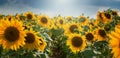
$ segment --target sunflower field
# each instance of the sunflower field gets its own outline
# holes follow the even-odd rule
[[[98,11],[97,15],[96,13],[96,18],[91,18],[84,15],[81,15],[77,17],[69,16],[64,17],[60,15],[50,18],[49,16],[41,14],[34,14],[33,12],[29,12],[21,13],[22,14],[17,13],[16,15],[6,15],[0,14],[0,58],[120,58],[120,15],[119,15],[117,10],[108,9],[103,11]]]

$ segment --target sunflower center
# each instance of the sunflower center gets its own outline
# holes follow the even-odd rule
[[[71,25],[70,27],[70,31],[73,33],[75,29],[79,28],[76,26],[78,25]]]
[[[106,37],[106,32],[103,30],[99,30],[98,32],[101,37]]]
[[[86,39],[90,41],[93,40],[94,37],[92,33],[88,33],[87,35],[86,33]]]
[[[103,13],[105,14],[105,18],[106,16],[109,20],[111,17],[112,16],[108,13]]]
[[[48,21],[46,17],[42,17],[41,20],[42,23],[46,24]]]
[[[35,36],[31,33],[27,33],[27,36],[25,37],[26,41],[24,42],[29,43],[33,43],[35,40]]]
[[[59,24],[63,24],[63,20],[58,21],[61,23]]]
[[[27,17],[28,19],[32,19],[32,15],[31,14],[27,14]]]
[[[81,37],[76,37],[78,36],[72,38],[72,45],[75,47],[80,47],[82,45],[83,41]]]
[[[13,42],[19,39],[19,33],[20,33],[18,29],[16,27],[10,26],[11,27],[7,27],[5,31],[4,35],[6,39],[7,40],[11,42]]]

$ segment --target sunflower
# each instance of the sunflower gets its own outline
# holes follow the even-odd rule
[[[2,44],[3,48],[4,49],[9,50],[7,49],[15,50],[19,49],[21,45],[22,46],[26,43],[23,41],[25,41],[24,37],[26,36],[24,31],[23,30],[24,28],[22,26],[22,22],[17,20],[10,20],[12,21],[6,20],[1,20],[0,27],[0,44]]]
[[[23,47],[24,49],[33,50],[39,48],[41,41],[39,41],[39,37],[37,36],[37,32],[36,34],[31,28],[29,31],[27,29],[25,39],[26,39],[25,43],[26,43]]]
[[[80,34],[71,34],[67,35],[68,37],[67,42],[66,40],[66,45],[69,46],[69,47],[73,53],[77,53],[84,49],[86,45],[84,41],[85,41],[85,37],[84,39]]]
[[[26,12],[23,14],[26,18],[26,20],[30,20],[30,19],[34,20],[35,19],[35,15],[31,12]]]
[[[107,40],[109,39],[107,39],[108,37],[108,36],[106,32],[103,28],[98,28],[95,32],[95,33],[97,37],[98,41]]]
[[[81,26],[82,24],[82,26],[87,24],[89,20],[88,19],[87,17],[83,16],[79,16],[78,18],[78,22],[79,22]]]
[[[43,27],[45,27],[49,29],[50,29],[50,20],[48,16],[45,15],[41,16],[43,15],[39,15],[37,18],[38,24]]]
[[[39,48],[39,50],[43,52],[45,48],[47,45],[46,41],[42,38],[38,39],[41,41]]]
[[[62,17],[58,17],[57,22],[56,23],[59,28],[63,28],[64,23],[64,19]]]
[[[120,50],[120,37],[119,36],[120,32],[119,34],[116,32],[112,31],[109,35],[110,39],[110,42],[109,43],[112,49],[113,57],[118,58],[120,58],[120,52],[119,54]]]
[[[112,15],[111,14],[106,12],[102,12],[103,21],[104,23],[108,23],[108,22],[112,21]]]
[[[64,32],[65,34],[74,33],[76,31],[74,30],[79,30],[79,24],[74,22],[69,22],[71,23],[67,23],[62,27],[64,28]]]
[[[98,11],[97,16],[96,20],[97,18],[97,21],[103,21],[102,12]]]
[[[89,30],[89,31],[85,33],[85,38],[88,42],[91,41],[95,41],[96,40],[96,36],[94,32],[94,31]]]

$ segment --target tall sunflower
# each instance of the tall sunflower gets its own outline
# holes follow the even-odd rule
[[[24,40],[25,42],[24,36],[25,38],[25,32],[23,30],[24,28],[22,26],[23,23],[21,21],[15,20],[10,20],[12,21],[6,20],[1,20],[0,27],[0,44],[2,44],[4,50],[5,49],[9,49],[16,50],[20,48],[21,45],[22,47],[25,43]]]
[[[47,45],[46,41],[42,38],[38,39],[41,41],[39,48],[40,51],[44,52],[44,50]]]
[[[106,32],[103,28],[98,28],[95,32],[96,35],[99,42],[100,41],[105,40],[105,41],[108,40],[108,36]]]
[[[74,30],[79,30],[79,24],[74,22],[69,22],[71,23],[67,23],[62,27],[64,28],[64,32],[65,34],[74,33],[76,31]]]
[[[41,41],[39,41],[39,37],[37,36],[37,32],[36,34],[31,28],[29,31],[27,29],[25,39],[26,39],[25,44],[23,47],[24,49],[33,50],[39,48]]]
[[[30,19],[34,20],[35,19],[35,15],[31,12],[26,12],[23,14],[26,18],[26,20],[30,20]]]
[[[108,22],[112,21],[112,15],[111,14],[106,12],[102,12],[103,21],[104,23],[108,23]]]
[[[50,20],[48,16],[44,15],[39,15],[37,18],[38,24],[44,27],[49,28],[50,28]]]
[[[80,34],[71,34],[67,35],[68,37],[68,38],[66,42],[66,46],[67,44],[73,53],[77,53],[84,49],[86,45],[84,41],[85,41],[85,37],[84,39]]]

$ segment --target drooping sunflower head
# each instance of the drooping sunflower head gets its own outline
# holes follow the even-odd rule
[[[78,20],[82,26],[83,25],[84,25],[88,23],[88,18],[84,16],[80,16],[79,15]]]
[[[37,19],[38,23],[42,26],[49,28],[50,24],[50,20],[48,16],[44,15],[43,16],[39,15]]]
[[[33,50],[39,48],[40,44],[41,41],[39,41],[39,37],[38,37],[37,33],[35,33],[31,28],[28,32],[28,29],[26,32],[25,41],[25,45],[23,47],[24,49]]]
[[[79,24],[77,23],[66,23],[68,24],[64,25],[63,29],[64,28],[66,34],[73,33],[77,30],[79,30]]]
[[[17,20],[10,20],[12,21],[6,20],[2,20],[2,23],[0,25],[0,33],[1,31],[0,36],[1,40],[0,38],[0,44],[2,44],[3,48],[6,49],[10,49],[15,50],[19,49],[19,47],[24,45],[25,44],[24,40],[25,42],[24,36],[26,36],[24,31],[23,30],[24,28],[22,26],[22,22],[21,22]]]
[[[98,41],[104,40],[108,40],[107,37],[108,36],[106,32],[103,28],[99,28],[95,31],[96,33],[96,34]]]
[[[68,35],[67,44],[73,53],[75,53],[79,52],[84,49],[86,44],[85,44],[84,40],[86,40],[79,34],[70,34]]]
[[[104,23],[108,23],[109,22],[112,20],[112,15],[110,13],[104,12],[102,13],[103,21]]]
[[[26,16],[26,20],[32,20],[30,19],[34,20],[35,19],[35,15],[31,12],[26,12],[27,13],[24,13],[25,18]]]
[[[42,51],[43,53],[47,45],[46,41],[42,38],[39,39],[41,42],[38,50]]]

